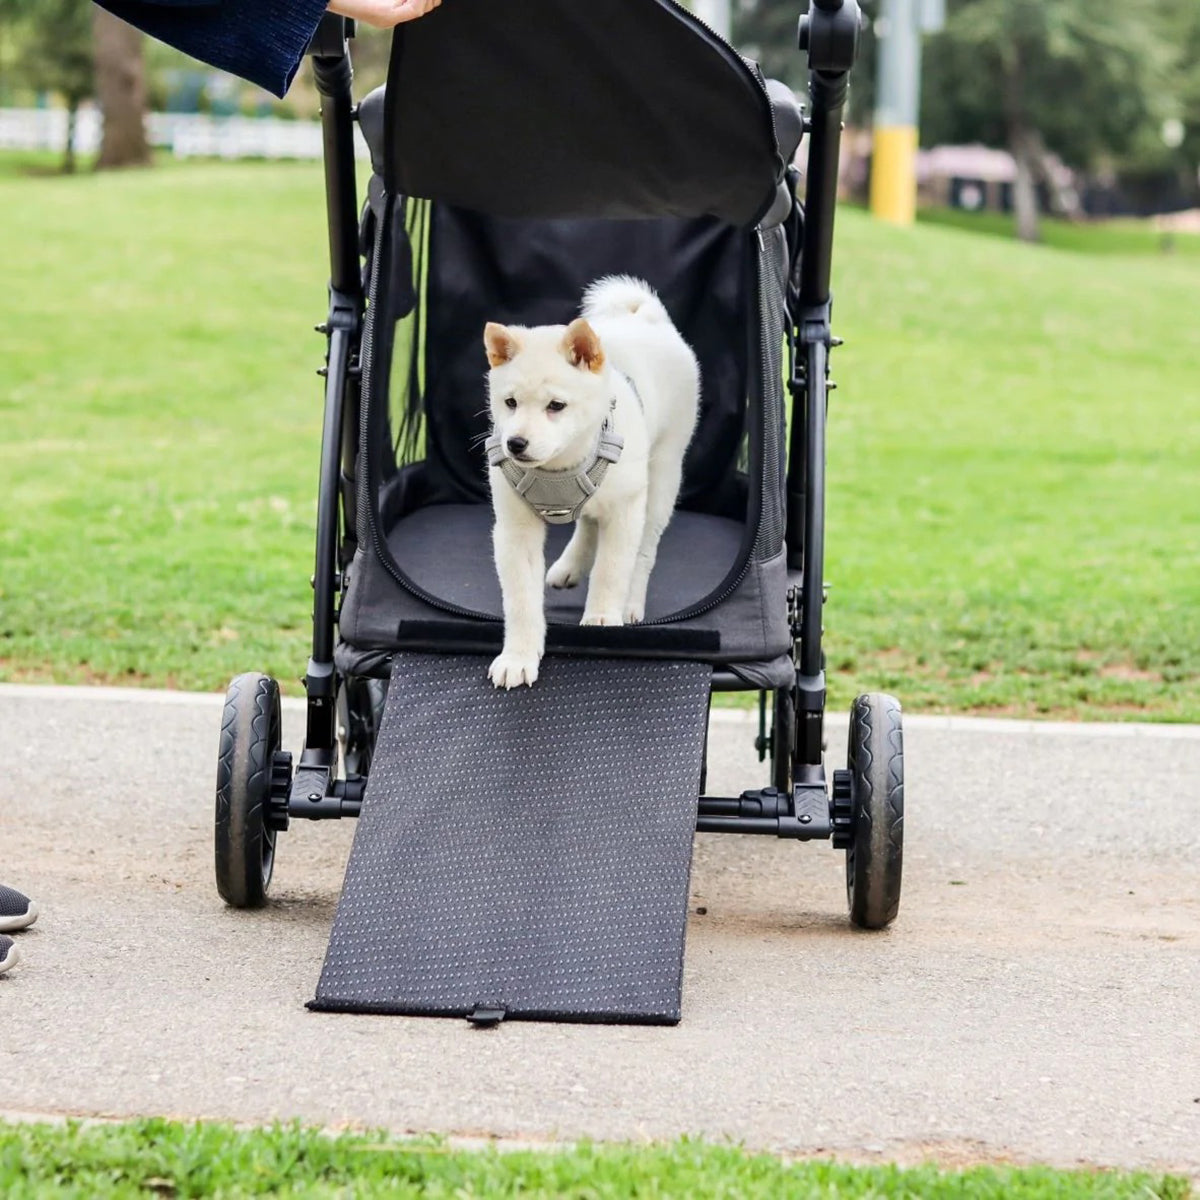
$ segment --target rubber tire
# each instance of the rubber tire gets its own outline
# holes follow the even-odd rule
[[[852,924],[865,929],[881,929],[895,919],[899,906],[902,876],[904,793],[903,741],[901,705],[893,696],[881,693],[861,694],[853,703],[850,719],[848,755],[854,816],[853,841],[846,854],[847,896]]]
[[[793,760],[799,734],[794,692],[789,687],[773,691],[772,758],[772,784],[782,795],[791,796],[793,782]]]
[[[265,822],[275,752],[281,748],[282,731],[279,686],[273,678],[259,673],[245,673],[235,678],[228,687],[221,726],[216,789],[214,850],[217,890],[226,903],[236,908],[252,908],[264,905],[273,870],[276,834]]]

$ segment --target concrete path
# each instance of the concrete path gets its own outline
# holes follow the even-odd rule
[[[899,922],[885,934],[855,933],[846,922],[840,853],[750,837],[697,840],[682,1023],[677,1029],[513,1024],[480,1033],[457,1021],[309,1014],[302,1005],[313,994],[351,838],[352,823],[296,826],[282,839],[271,908],[254,914],[224,909],[211,882],[211,810],[220,698],[0,686],[0,879],[38,896],[44,915],[20,940],[24,960],[0,981],[0,1111],[25,1114],[166,1115],[260,1121],[273,1119],[526,1139],[646,1139],[693,1133],[791,1152],[953,1163],[1006,1158],[1175,1168],[1200,1175],[1200,728],[1060,726],[928,718],[907,723],[908,806],[904,894]],[[761,783],[750,721],[729,713],[713,720],[709,790],[734,792]],[[298,750],[300,712],[287,709],[289,745]],[[830,731],[840,764],[844,722]]]

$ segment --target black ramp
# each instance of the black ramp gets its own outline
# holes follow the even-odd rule
[[[689,875],[711,668],[700,663],[546,658],[535,687],[498,692],[487,679],[487,656],[397,654],[378,743],[313,1009],[467,1016],[485,1009],[512,1018],[667,1023],[678,1022]]]

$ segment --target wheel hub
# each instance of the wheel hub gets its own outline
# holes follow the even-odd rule
[[[836,849],[849,849],[853,841],[854,821],[854,812],[852,782],[852,773],[846,769],[835,769],[833,773],[831,795],[832,846]]]
[[[292,753],[285,751],[277,751],[273,754],[271,781],[266,805],[265,824],[268,829],[279,831],[286,831],[288,827],[288,802],[292,778]]]

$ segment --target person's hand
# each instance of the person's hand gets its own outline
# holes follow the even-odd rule
[[[330,12],[357,20],[378,28],[392,28],[399,24],[422,17],[440,5],[443,0],[332,0],[327,7]]]

